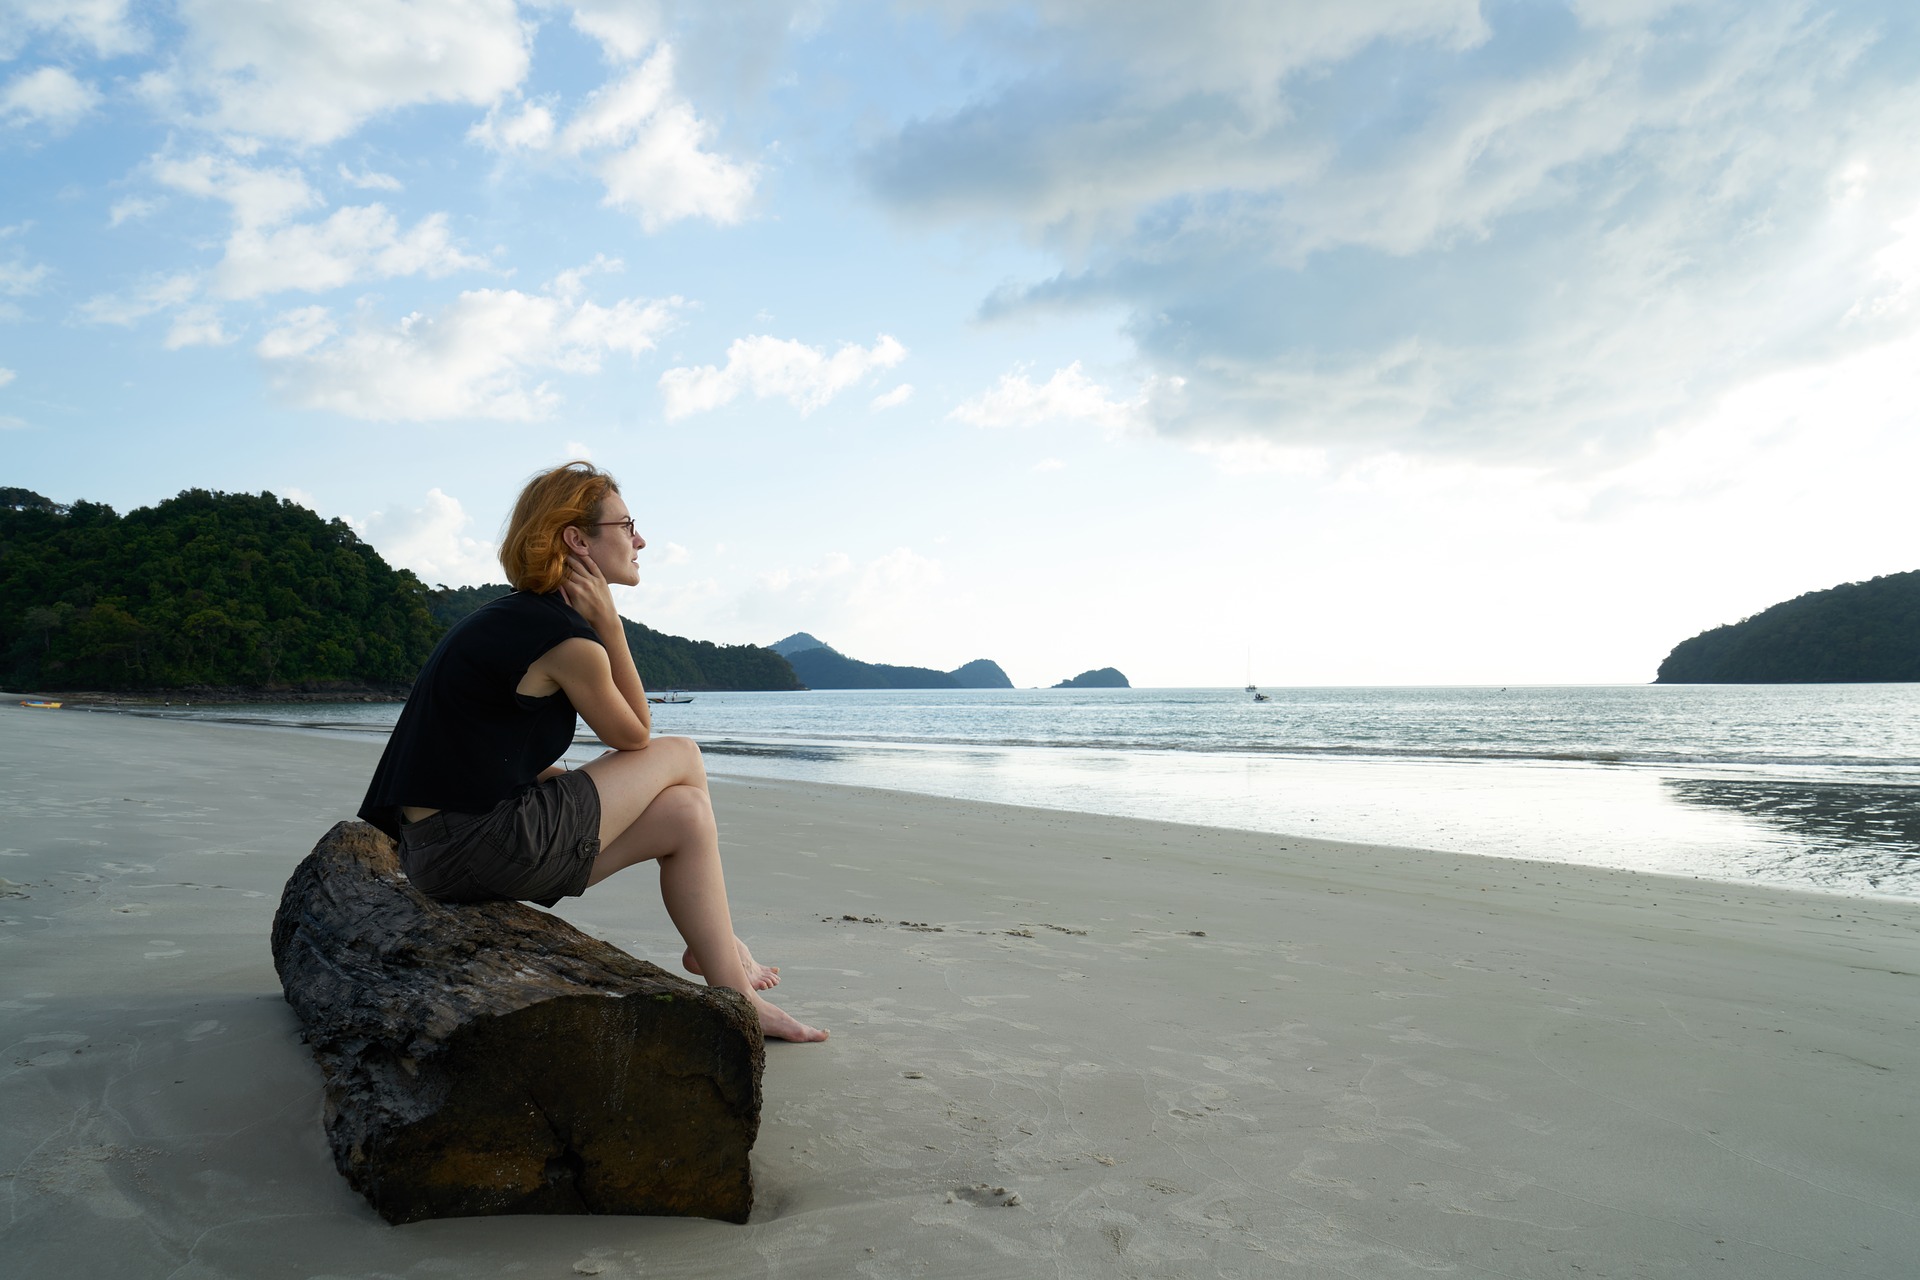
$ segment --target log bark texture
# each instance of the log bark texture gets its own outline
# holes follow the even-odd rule
[[[558,918],[519,903],[440,905],[415,890],[400,871],[394,842],[368,824],[342,821],[324,836],[287,883],[271,934],[274,963],[325,1078],[325,1128],[340,1171],[387,1221],[516,1213],[665,1214],[745,1221],[752,1206],[749,1154],[758,1129],[764,1049],[756,1016],[739,993],[690,983],[582,933]]]

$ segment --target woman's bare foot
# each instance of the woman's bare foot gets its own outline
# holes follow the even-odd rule
[[[752,956],[746,944],[735,936],[735,940],[740,960],[750,982],[756,991],[770,989],[780,983],[778,967],[759,964]],[[682,963],[684,968],[697,976],[704,976],[690,948],[683,955]]]
[[[756,994],[748,995],[759,1016],[763,1037],[803,1043],[824,1041],[830,1036],[826,1030],[812,1027],[801,1022]]]

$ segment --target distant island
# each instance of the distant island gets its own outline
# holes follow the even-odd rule
[[[1063,688],[1131,688],[1130,684],[1124,674],[1111,666],[1083,672],[1067,680],[1064,680],[1051,687],[1058,689]]]
[[[1677,645],[1659,667],[1655,683],[1815,683],[1920,681],[1920,571],[1909,571],[1807,593],[1737,622],[1708,630]]]
[[[27,489],[0,487],[0,682],[18,690],[153,693],[184,691],[233,697],[401,696],[450,623],[510,589],[504,585],[429,589],[411,572],[393,569],[346,525],[274,496],[192,490],[122,517],[102,503],[59,504]],[[802,687],[783,657],[753,645],[721,646],[660,633],[627,619],[627,637],[643,680],[659,689],[797,689]]]
[[[806,632],[798,632],[766,647],[787,660],[799,680],[809,689],[863,689],[1013,688],[1012,683],[996,662],[979,658],[949,672],[930,668],[866,662],[850,658]]]

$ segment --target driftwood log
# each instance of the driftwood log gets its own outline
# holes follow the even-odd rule
[[[516,1213],[671,1214],[745,1221],[752,1206],[749,1153],[758,1129],[764,1050],[756,1015],[735,992],[694,985],[582,933],[558,918],[514,902],[451,906],[427,900],[400,874],[394,842],[367,824],[343,821],[326,834],[290,878],[274,921],[271,948],[277,970],[325,1078],[325,1128],[340,1171],[387,1221]]]

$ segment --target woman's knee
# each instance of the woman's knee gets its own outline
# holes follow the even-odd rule
[[[647,811],[648,816],[655,816],[684,825],[709,826],[714,825],[714,815],[708,792],[698,787],[680,783],[664,790]]]
[[[664,767],[667,786],[687,784],[704,788],[706,781],[703,757],[694,739],[678,736],[654,737],[646,747],[635,750],[610,749],[594,763],[605,763],[625,777],[631,769],[634,776],[650,776],[658,780]]]

